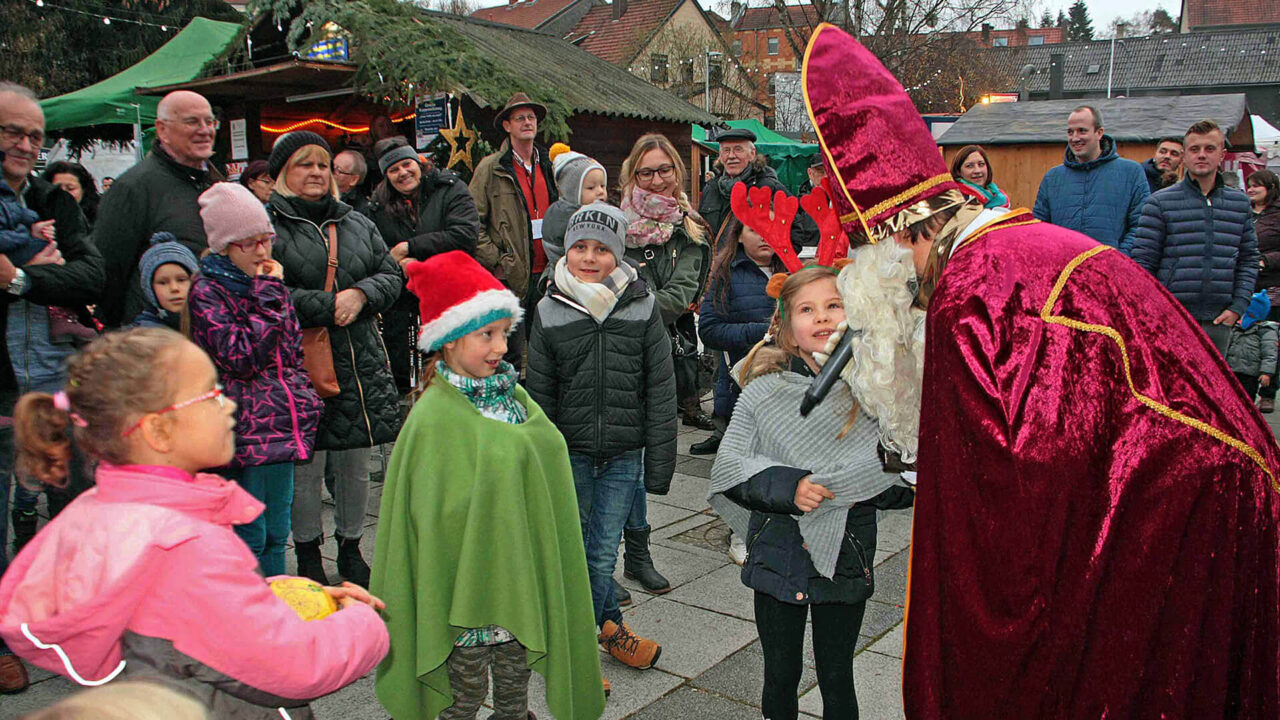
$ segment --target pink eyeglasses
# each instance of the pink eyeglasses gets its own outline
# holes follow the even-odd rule
[[[220,408],[225,408],[228,401],[224,393],[224,387],[218,383],[213,389],[192,399],[176,403],[157,411],[148,414],[163,415],[210,400],[216,399]],[[141,426],[143,418],[140,418],[135,424],[122,433],[122,437],[127,437]]]
[[[256,240],[252,239],[229,243],[244,252],[252,252],[261,247],[267,247],[273,244],[277,236],[273,234]]]

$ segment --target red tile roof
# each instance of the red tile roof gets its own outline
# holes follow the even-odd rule
[[[1184,22],[1191,31],[1199,28],[1280,23],[1280,3],[1275,0],[1183,0],[1183,8]]]
[[[747,8],[733,29],[741,31],[749,31],[784,27],[781,15],[774,6],[764,7]],[[792,26],[796,28],[815,27],[819,24],[819,15],[816,9],[810,4],[788,6],[788,12]]]
[[[613,4],[599,5],[592,8],[565,38],[571,41],[585,37],[578,45],[592,54],[618,66],[631,62],[647,41],[685,0],[627,0],[626,9],[621,18],[613,19]]]
[[[520,0],[519,2],[477,10],[471,16],[480,19],[503,24],[534,29],[542,24],[575,2],[575,0]]]

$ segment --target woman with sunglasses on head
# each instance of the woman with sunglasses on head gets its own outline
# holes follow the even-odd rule
[[[235,481],[266,506],[262,514],[250,522],[234,527],[257,558],[265,576],[285,574],[285,550],[291,527],[295,461],[310,459],[322,405],[302,365],[301,329],[283,278],[283,267],[272,259],[274,231],[264,206],[249,189],[234,183],[217,183],[199,197],[200,210],[211,252],[200,263],[200,270],[190,291],[189,306],[192,339],[212,357],[230,398],[237,403],[235,456],[222,474]]]

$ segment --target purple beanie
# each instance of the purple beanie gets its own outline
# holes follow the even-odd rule
[[[223,254],[229,244],[262,234],[274,233],[273,227],[262,202],[247,188],[237,183],[220,182],[215,184],[199,196],[198,201],[209,248],[216,254]]]

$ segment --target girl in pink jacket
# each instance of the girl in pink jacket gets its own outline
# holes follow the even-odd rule
[[[236,484],[198,470],[227,464],[234,452],[234,403],[224,397],[213,363],[197,346],[165,329],[137,329],[102,336],[69,362],[69,389],[56,395],[32,393],[21,398],[15,412],[20,467],[42,481],[54,481],[65,466],[70,429],[79,445],[99,461],[95,486],[71,504],[23,549],[0,581],[0,635],[15,653],[36,665],[92,687],[119,677],[160,679],[204,701],[214,718],[310,718],[309,701],[345,686],[372,670],[388,650],[388,635],[376,609],[383,604],[355,585],[327,589],[342,609],[322,620],[306,622],[273,593],[257,571],[257,560],[231,527],[257,518],[264,506]]]

